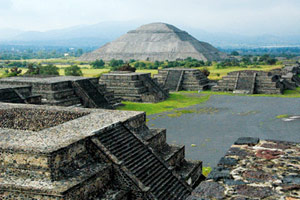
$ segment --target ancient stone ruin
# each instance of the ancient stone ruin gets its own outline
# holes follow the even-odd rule
[[[281,76],[281,81],[284,85],[286,90],[287,89],[295,89],[296,87],[300,87],[300,76],[299,78],[300,72],[300,63],[296,63],[295,65],[290,65],[286,66],[281,69],[279,69],[271,70],[272,74]]]
[[[179,29],[172,25],[163,23],[152,23],[150,24],[144,25],[135,30],[130,31],[116,40],[106,44],[93,52],[82,55],[79,60],[84,61],[93,61],[97,59],[109,60],[114,59],[119,59],[127,61],[131,59],[140,60],[159,61],[163,61],[167,60],[172,61],[178,59],[183,59],[190,57],[200,60],[207,61],[213,61],[220,60],[226,57],[226,54],[221,52],[217,49],[208,43],[199,41],[186,32]]]
[[[168,69],[162,69],[158,70],[158,74],[154,76],[162,87],[169,89],[171,91],[177,91],[182,90],[193,91],[204,90],[209,89],[212,85],[209,81],[209,80],[201,71],[196,69],[178,68],[170,68]]]
[[[137,73],[125,71],[124,72],[120,71],[116,71],[111,73],[103,74],[100,78],[100,84],[105,84],[108,91],[113,91],[116,98],[120,98],[126,101],[145,102],[157,102],[162,101],[168,98],[169,94],[168,90],[163,89],[156,81],[156,80],[151,78],[151,73]]]
[[[168,145],[166,141],[166,129],[149,129],[145,123],[146,115],[142,112],[121,111],[111,110],[43,106],[20,104],[11,104],[1,103],[0,109],[0,199],[14,200],[19,199],[88,200],[92,199],[105,200],[147,199],[172,200],[186,199],[191,193],[193,188],[198,185],[202,178],[202,161],[187,161],[184,157],[184,146]]]
[[[282,78],[278,75],[274,75],[270,72],[246,70],[245,70],[243,71],[237,71],[231,72],[218,81],[217,85],[212,87],[212,91],[227,91],[235,93],[252,94],[282,94],[283,90],[284,90],[284,86],[280,79]]]
[[[0,86],[5,87],[10,84],[10,87],[19,88],[14,90],[16,92],[20,91],[20,88],[24,88],[21,90],[26,90],[27,87],[27,92],[18,92],[24,95],[24,98],[28,98],[30,90],[33,95],[40,95],[42,104],[58,106],[78,106],[92,108],[113,108],[119,104],[120,100],[114,97],[113,92],[109,92],[106,90],[105,85],[100,85],[98,82],[98,78],[90,78],[67,76],[41,77],[17,77],[13,77],[0,79]],[[14,102],[13,100],[8,102]],[[21,104],[21,101],[17,102]]]
[[[0,84],[0,102],[14,103],[18,103],[37,104],[41,104],[41,96],[39,95],[32,95],[31,87],[29,86],[24,86],[10,85]]]
[[[271,199],[298,200],[300,196],[300,162],[299,157],[300,147],[300,143],[269,140],[260,140],[257,138],[239,138],[231,147],[223,158],[221,158],[217,166],[212,171],[204,182],[203,182],[193,191],[191,196],[186,199],[188,200],[215,199],[237,200],[240,199]]]

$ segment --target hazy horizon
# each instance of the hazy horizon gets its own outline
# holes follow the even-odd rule
[[[66,28],[81,25],[89,25],[104,22],[117,22],[132,23],[137,27],[143,24],[154,22],[163,22],[172,24],[178,27],[187,26],[195,29],[199,29],[211,32],[222,32],[245,35],[300,35],[300,28],[297,24],[300,20],[300,1],[294,0],[228,0],[224,1],[216,0],[207,1],[199,0],[187,0],[183,2],[178,0],[166,0],[162,1],[154,0],[147,0],[143,1],[133,0],[114,0],[110,1],[98,0],[67,0],[63,1],[55,0],[45,2],[41,0],[0,0],[0,27],[28,31],[45,31]]]

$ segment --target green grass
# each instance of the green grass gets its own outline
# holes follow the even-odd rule
[[[203,175],[206,176],[211,172],[212,168],[210,167],[203,167],[202,170]]]
[[[189,96],[181,92],[177,92],[179,93],[171,93],[169,98],[165,101],[157,103],[140,103],[128,102],[124,102],[122,103],[126,105],[118,108],[120,110],[142,111],[146,112],[147,115],[150,115],[163,112],[170,111],[174,111],[172,110],[190,106],[206,102],[210,97],[210,95],[204,95],[200,97],[193,96]]]
[[[277,119],[280,119],[289,117],[289,115],[285,114],[280,115],[276,116]]]

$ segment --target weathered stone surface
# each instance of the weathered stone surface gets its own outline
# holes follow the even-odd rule
[[[237,163],[238,162],[237,159],[228,157],[224,157],[222,158],[221,158],[218,164],[218,166],[235,166]]]
[[[129,72],[123,71],[125,72],[120,72],[116,71],[111,73],[103,74],[100,78],[99,82],[106,85],[107,90],[112,91],[116,97],[120,98],[125,101],[148,102],[159,102],[164,100],[168,98],[169,94],[168,90],[163,89],[155,80],[151,78],[151,73],[137,73]]]
[[[234,142],[234,144],[239,145],[247,145],[252,146],[258,144],[259,140],[259,138],[247,137],[242,137],[238,138],[238,140]]]
[[[167,69],[162,69],[158,70],[158,74],[154,75],[154,76],[157,80],[159,84],[168,89],[171,91],[187,90],[188,91],[197,91],[210,89],[213,84],[209,82],[209,80],[201,71],[197,69],[177,68],[171,68]]]
[[[219,197],[223,195],[223,199],[230,200],[255,200],[259,199],[266,200],[291,199],[296,199],[300,197],[300,160],[294,158],[299,157],[300,148],[300,144],[296,142],[292,142],[269,140],[260,140],[257,138],[243,138],[237,140],[231,147],[224,158],[221,159],[217,167],[214,168],[208,176],[205,182],[209,183],[208,187],[204,184],[200,184],[197,189],[192,192],[192,195],[196,197],[203,197],[204,191],[210,192],[210,186],[213,182],[213,189],[215,187]],[[214,199],[213,196],[208,199]],[[218,189],[223,188],[223,190]]]
[[[24,94],[25,97],[29,96],[28,98],[24,98],[23,102],[28,103],[40,103],[48,105],[63,106],[76,106],[81,105],[82,107],[95,108],[108,108],[112,109],[116,105],[120,104],[120,100],[115,98],[114,97],[113,93],[109,93],[104,86],[98,84],[98,78],[89,78],[73,76],[55,76],[43,77],[39,76],[35,77],[19,77],[12,77],[0,79],[0,85],[16,85],[18,91],[23,87],[29,87],[33,95],[40,95],[40,102],[38,102],[33,98],[26,93],[21,92],[19,93]],[[21,102],[15,102],[18,103],[23,103]],[[1,96],[0,99],[1,102]]]
[[[228,73],[226,76],[222,77],[222,79],[218,81],[217,85],[212,87],[212,91],[221,91],[237,93],[244,94],[282,94],[284,88],[284,84],[280,80],[280,75],[273,75],[269,72],[260,71],[244,70],[242,71],[236,71]]]
[[[279,158],[279,156],[285,154],[281,151],[275,150],[276,151],[272,150],[259,150],[256,152],[256,156],[260,158],[263,158],[269,160]]]
[[[184,161],[184,145],[179,148],[167,144],[165,130],[150,130],[145,124],[145,113],[141,112],[122,111],[98,109],[71,108],[48,106],[39,106],[20,104],[0,104],[0,199],[12,200],[17,199],[75,200],[102,199],[114,199],[118,200],[135,199],[153,199],[161,195],[166,199],[185,199],[191,194],[192,186],[200,180],[202,172],[202,162]],[[158,141],[159,145],[153,145],[154,149],[149,148],[151,140]],[[170,152],[163,153],[167,147],[171,148]],[[171,169],[167,162],[174,166],[176,170]],[[114,191],[115,188],[121,188],[121,191]]]
[[[226,55],[207,43],[199,41],[187,33],[169,24],[161,23],[152,23],[150,24],[144,25],[135,30],[129,32],[116,40],[106,44],[93,52],[85,54],[80,57],[80,60],[89,61],[93,61],[97,59],[109,60],[114,59],[121,59],[127,61],[131,59],[140,60],[160,61],[182,59],[189,57],[195,58],[195,59],[207,61],[208,60],[213,61],[220,60],[226,56]]]
[[[236,187],[237,194],[239,195],[243,195],[249,197],[255,198],[259,198],[263,199],[263,198],[272,196],[274,193],[270,187],[257,187],[246,185],[240,185]]]
[[[196,197],[199,197],[213,199],[222,199],[225,197],[224,192],[225,188],[220,184],[215,182],[208,181],[204,181],[193,191],[192,195]]]

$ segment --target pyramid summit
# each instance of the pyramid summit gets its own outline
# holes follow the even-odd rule
[[[184,31],[172,25],[164,23],[150,23],[152,24],[147,24],[140,27],[135,30],[130,31],[126,34],[113,41],[106,44],[93,52],[85,54],[80,57],[80,60],[85,61],[93,61],[97,59],[109,60],[114,59],[121,59],[127,61],[131,59],[139,60],[160,61],[182,59],[189,57],[205,61],[217,61],[227,56],[208,43],[199,41]]]

